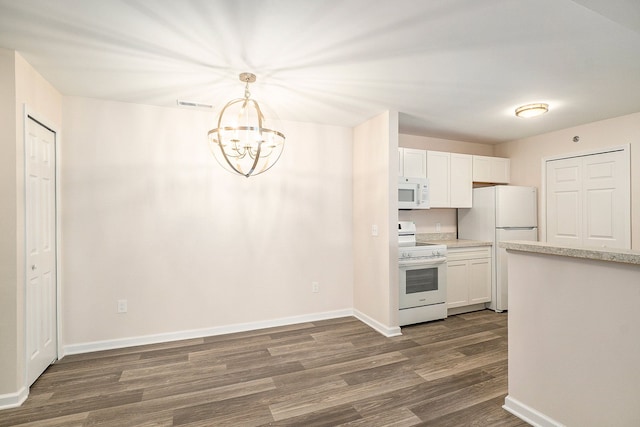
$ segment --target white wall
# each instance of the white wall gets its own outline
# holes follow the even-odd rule
[[[631,144],[631,194],[632,202],[631,209],[632,249],[640,249],[640,191],[640,112],[620,117],[591,123],[554,132],[497,145],[495,149],[495,155],[511,158],[511,184],[536,186],[539,190],[539,199],[544,196],[542,192],[542,180],[541,175],[543,158],[571,153],[575,153],[627,144]],[[539,218],[544,218],[543,207],[539,202]],[[579,136],[579,143],[573,142],[573,136]]]
[[[15,122],[16,118],[15,73],[15,53],[4,49],[0,49],[0,121],[3,125],[0,130],[0,195],[2,203],[0,203],[0,266],[0,362],[0,395],[16,392],[18,388],[17,366],[18,360],[17,350],[18,340],[16,327],[17,321],[18,266],[16,246],[18,238],[17,220],[16,216],[17,190],[16,173],[17,151]]]
[[[477,155],[490,156],[494,156],[494,146],[490,144],[485,144],[454,140],[403,134],[399,134],[399,146],[402,147],[428,150]]]
[[[205,134],[213,126],[214,114],[184,109],[156,107],[69,97],[63,103],[65,137],[62,180],[64,252],[64,344],[71,345],[272,320],[353,308],[352,231],[352,129],[303,123],[284,122],[287,143],[280,161],[269,172],[251,179],[229,174],[218,165],[209,151]],[[128,314],[116,314],[117,299],[128,299]],[[320,293],[311,293],[311,281],[320,282]]]
[[[399,134],[399,146],[409,148],[477,155],[490,156],[494,155],[494,146],[492,145],[445,139],[411,135]],[[422,210],[399,211],[399,219],[405,221],[413,221],[416,225],[417,233],[434,233],[438,232],[435,225],[439,223],[441,228],[439,232],[446,233],[457,232],[457,209],[437,208],[436,209]]]
[[[514,251],[508,251],[509,292],[508,361],[509,366],[507,408],[535,425],[558,426],[640,426],[640,364],[640,342],[638,338],[640,291],[640,266],[636,265]]]
[[[385,112],[356,127],[354,131],[353,177],[354,191],[353,205],[354,209],[353,237],[354,251],[354,309],[381,332],[390,335],[399,333],[398,322],[398,279],[397,258],[398,254],[397,227],[397,182],[398,112]],[[378,236],[372,236],[372,225],[378,226]]]
[[[13,404],[12,399],[25,397],[25,348],[24,299],[25,291],[24,274],[25,270],[24,237],[24,105],[39,119],[58,129],[61,125],[61,95],[16,52],[0,48],[0,116],[2,120],[0,130],[0,219],[0,289],[0,406]]]

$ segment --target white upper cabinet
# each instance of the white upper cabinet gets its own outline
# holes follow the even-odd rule
[[[473,182],[491,182],[491,167],[490,165],[491,161],[491,157],[474,155],[473,158]]]
[[[450,203],[451,207],[460,208],[472,208],[472,155],[451,153],[450,162]]]
[[[470,208],[472,204],[472,156],[470,155],[435,151],[427,151],[427,176],[429,180],[429,190],[430,204],[432,208],[442,207],[465,208]]]
[[[433,151],[427,151],[427,177],[429,181],[429,198],[431,208],[446,207],[450,207],[450,185],[449,181],[450,169],[450,153]]]
[[[471,155],[398,147],[398,175],[409,178],[429,178],[429,191],[430,207],[435,208],[470,208],[472,204],[473,166],[475,157]]]
[[[402,176],[410,178],[427,178],[427,155],[425,150],[406,148],[399,148],[399,156],[402,158],[399,162],[399,166],[402,170],[401,173],[399,169],[399,176]]]
[[[485,156],[481,156],[473,155],[473,181],[478,182],[502,184],[508,184],[510,181],[510,159],[504,158]]]
[[[491,175],[494,180],[494,182],[499,183],[506,184],[510,183],[510,159],[506,158],[493,157],[491,161]]]

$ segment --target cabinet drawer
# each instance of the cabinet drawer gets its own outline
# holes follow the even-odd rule
[[[447,254],[447,260],[452,261],[465,260],[481,258],[487,258],[491,257],[491,246],[484,246],[482,247],[454,248],[448,249]]]

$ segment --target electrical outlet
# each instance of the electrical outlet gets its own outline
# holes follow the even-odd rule
[[[127,299],[117,300],[117,313],[127,313],[128,308],[127,305]]]
[[[374,236],[378,236],[378,226],[376,225],[372,225],[371,230],[371,235]]]
[[[436,223],[436,232],[440,232],[441,230],[441,223],[437,222],[439,223]]]
[[[314,282],[316,281],[312,282],[312,292],[314,293],[318,293],[319,291],[319,282]]]

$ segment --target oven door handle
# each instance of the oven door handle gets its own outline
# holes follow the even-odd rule
[[[428,258],[408,260],[403,260],[399,261],[399,267],[418,266],[425,265],[425,266],[429,265],[433,265],[446,263],[446,257],[438,257],[436,258]]]

